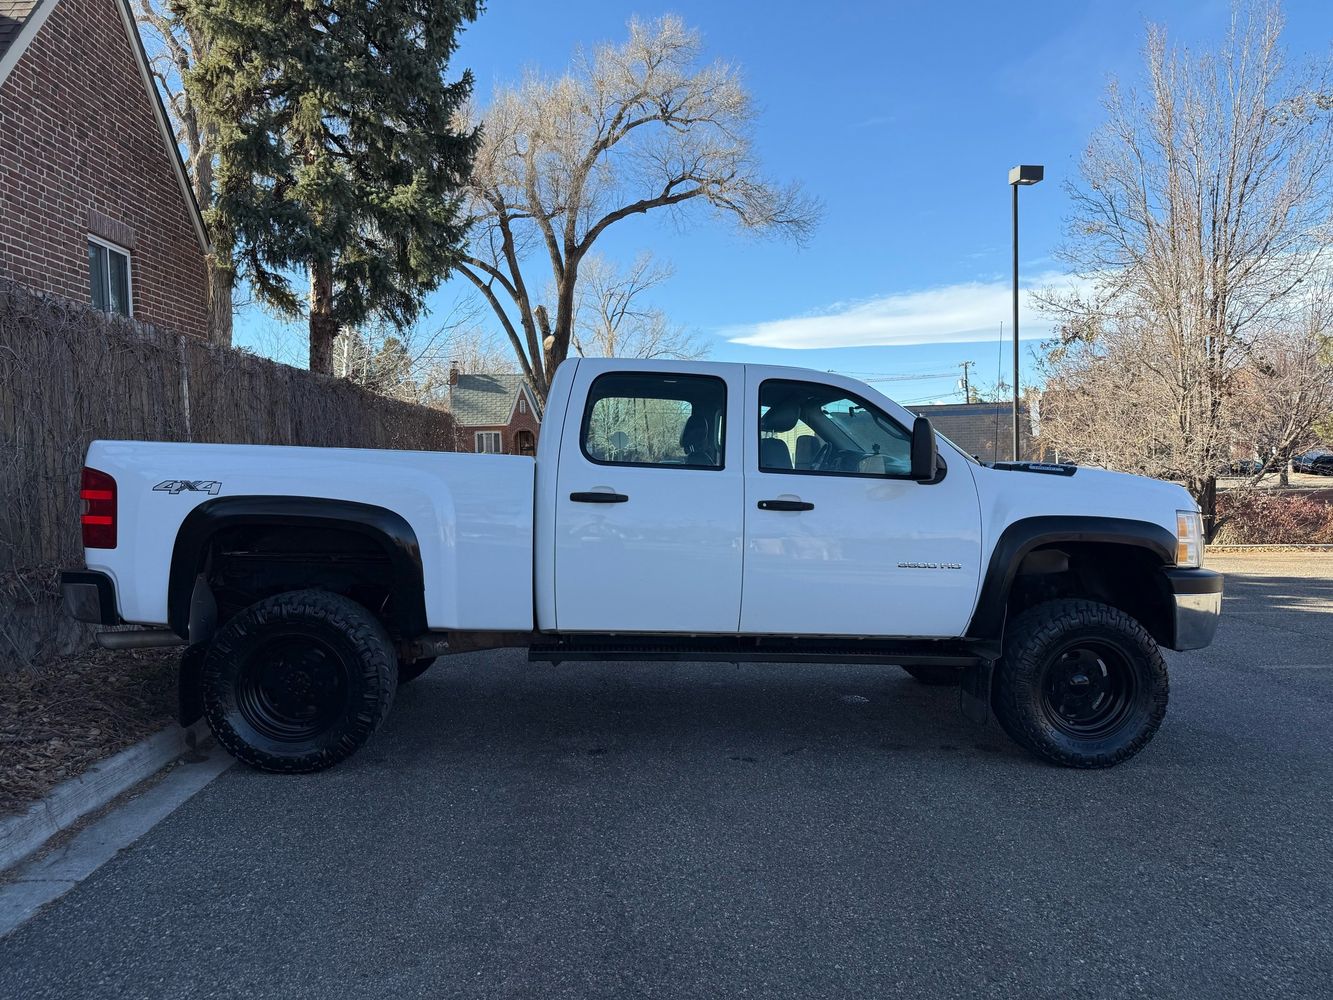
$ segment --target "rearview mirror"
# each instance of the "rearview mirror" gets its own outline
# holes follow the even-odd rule
[[[935,478],[937,467],[937,452],[934,432],[929,419],[919,415],[913,423],[910,446],[910,477],[918,481],[927,481]]]

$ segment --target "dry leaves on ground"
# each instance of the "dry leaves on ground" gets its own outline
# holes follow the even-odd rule
[[[98,761],[173,723],[176,712],[175,676],[179,650],[151,650],[111,653],[97,650],[51,664],[38,672],[20,672],[0,676],[0,815],[20,811],[58,783],[79,774]]]

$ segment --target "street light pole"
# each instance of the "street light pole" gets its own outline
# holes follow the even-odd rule
[[[1020,165],[1009,170],[1009,182],[1012,189],[1013,281],[1012,296],[1013,352],[1012,455],[1014,461],[1020,460],[1020,427],[1019,404],[1020,395],[1019,374],[1020,359],[1019,348],[1019,229],[1018,187],[1034,185],[1044,178],[1044,167],[1040,165]]]

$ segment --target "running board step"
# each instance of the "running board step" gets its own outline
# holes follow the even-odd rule
[[[967,667],[988,658],[988,650],[978,643],[956,640],[854,640],[814,637],[792,638],[765,636],[702,636],[676,637],[609,635],[576,635],[529,646],[529,661],[545,662],[618,660],[828,663],[872,663],[894,665],[933,665]]]

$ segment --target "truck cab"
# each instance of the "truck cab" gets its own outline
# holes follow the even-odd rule
[[[972,460],[945,446],[925,473],[911,469],[914,416],[850,378],[763,366],[693,363],[686,371],[667,362],[582,361],[562,366],[554,383],[537,464],[537,627],[562,632],[615,632],[873,637],[942,637],[963,635],[975,603],[981,569],[982,528]]]
[[[860,659],[902,667],[922,682],[961,685],[965,711],[980,722],[992,711],[1015,740],[1052,762],[1089,768],[1119,763],[1145,746],[1165,715],[1167,683],[1160,647],[1194,650],[1210,643],[1220,608],[1222,580],[1202,567],[1202,528],[1196,504],[1181,486],[1102,470],[1028,462],[982,464],[874,388],[838,374],[783,367],[700,362],[582,359],[564,362],[551,385],[537,457],[94,441],[84,474],[86,570],[65,574],[66,605],[80,620],[141,627],[103,634],[106,646],[182,644],[182,721],[205,715],[219,740],[243,760],[269,770],[312,770],[337,762],[371,737],[399,684],[419,675],[438,655],[503,646],[526,647],[534,660],[676,659],[828,662]]]

